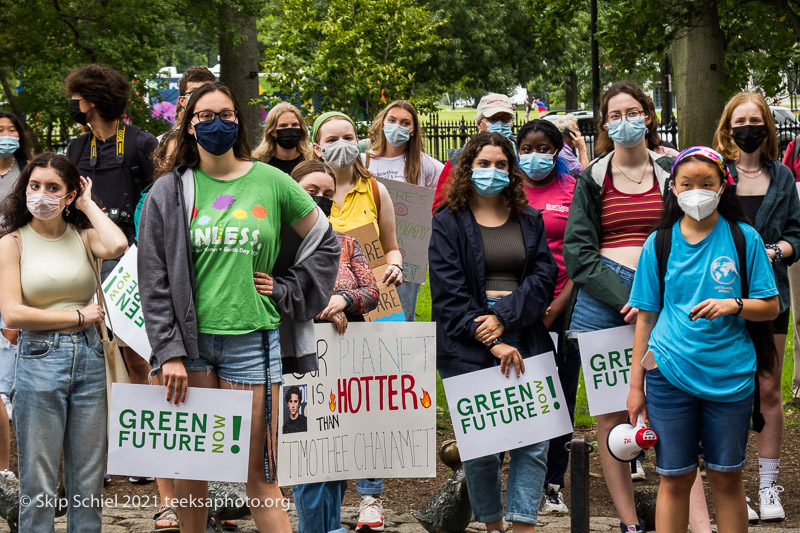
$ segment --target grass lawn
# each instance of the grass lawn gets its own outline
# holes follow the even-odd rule
[[[785,352],[782,379],[783,400],[787,401],[791,399],[792,393],[791,389],[793,369],[793,321],[790,319],[790,327]],[[591,428],[595,426],[595,418],[590,416],[586,396],[586,388],[581,374],[577,395],[575,415],[575,427]],[[429,281],[426,277],[426,282],[422,287],[419,294],[417,306],[418,321],[431,321],[431,302]],[[440,415],[437,422],[440,429],[448,428],[451,424],[446,398],[441,380],[437,374],[437,410]],[[800,426],[800,417],[790,416],[785,421],[787,427],[795,427]],[[796,413],[798,409],[790,407],[786,409],[788,414]]]

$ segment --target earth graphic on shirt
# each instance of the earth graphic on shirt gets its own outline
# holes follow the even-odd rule
[[[723,256],[713,260],[711,267],[711,274],[716,282],[726,284],[731,284],[736,280],[738,273],[734,261],[728,257]]]

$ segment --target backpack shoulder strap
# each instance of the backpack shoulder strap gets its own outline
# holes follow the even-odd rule
[[[141,128],[131,124],[124,125],[125,134],[123,150],[124,156],[123,165],[129,169],[137,192],[141,193],[143,186],[142,172],[137,150],[136,141]]]
[[[793,166],[797,159],[799,154],[800,156],[800,135],[797,135],[793,141],[794,145],[793,146],[793,153],[792,162]]]
[[[656,230],[655,244],[655,249],[657,261],[659,268],[660,292],[660,300],[663,304],[665,293],[665,278],[667,270],[667,265],[671,249],[672,226]]]
[[[728,220],[729,225],[737,253],[739,274],[741,281],[742,291],[743,297],[749,297],[749,292],[748,272],[746,254],[746,243],[743,231],[742,230],[738,223]]]
[[[67,146],[66,155],[73,163],[77,165],[81,155],[87,144],[92,133],[88,132],[79,136],[71,141]]]
[[[373,198],[376,205],[376,208],[378,213],[378,217],[380,217],[381,207],[381,203],[380,194],[376,178],[372,177],[370,179]]]

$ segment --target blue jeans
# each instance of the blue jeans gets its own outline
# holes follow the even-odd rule
[[[400,285],[396,287],[396,288],[407,322],[415,321],[417,300],[421,285],[422,284],[405,281]]]
[[[60,456],[63,448],[65,486],[68,502],[67,529],[68,533],[89,532],[101,533],[103,476],[105,453],[107,412],[105,367],[101,342],[94,328],[90,327],[85,332],[61,333],[50,331],[21,331],[18,346],[19,351],[12,393],[15,410],[13,422],[18,444],[18,461],[20,484],[19,530],[29,532],[53,532],[55,505],[43,498],[56,496]]]
[[[346,533],[346,529],[341,526],[341,507],[348,481],[334,481],[291,486],[298,518],[298,533]]]
[[[591,296],[588,292],[581,288],[578,293],[569,326],[568,337],[572,339],[579,333],[607,329],[627,325],[622,314]],[[635,274],[634,270],[602,257],[602,261],[615,272],[626,285],[631,288]]]
[[[0,334],[0,392],[9,395],[12,387],[14,375],[14,370],[16,358],[16,348],[4,337]],[[6,327],[0,315],[0,328]]]

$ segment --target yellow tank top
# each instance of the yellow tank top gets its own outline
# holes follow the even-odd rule
[[[358,178],[354,187],[345,197],[341,209],[334,201],[332,206],[329,221],[334,231],[346,232],[370,223],[374,224],[376,231],[380,234],[378,223],[378,213],[372,191],[372,186],[370,181],[362,178]]]
[[[44,310],[78,310],[89,304],[96,290],[95,276],[87,255],[81,236],[72,224],[67,224],[66,230],[60,237],[53,239],[44,238],[27,224],[19,229],[22,239],[22,253],[20,262],[22,301],[24,305]]]

